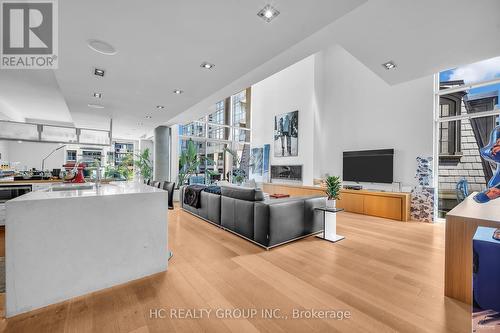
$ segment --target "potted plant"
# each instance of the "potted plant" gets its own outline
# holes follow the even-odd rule
[[[121,175],[127,180],[131,180],[133,178],[134,174],[133,167],[134,169],[134,157],[132,153],[128,153],[123,157],[121,162],[118,166],[118,170]]]
[[[134,163],[137,169],[137,172],[140,178],[140,181],[150,179],[152,179],[153,165],[153,164],[150,157],[150,152],[149,148],[146,148],[142,153],[138,154],[135,155],[136,159]]]
[[[340,195],[341,185],[340,177],[336,176],[328,176],[325,181],[326,185],[326,193],[328,197],[327,203],[327,207],[330,208],[335,208],[336,206],[336,200],[339,199]]]
[[[212,159],[202,156],[198,155],[198,150],[193,140],[189,139],[186,149],[182,151],[179,157],[179,168],[177,189],[189,182],[190,176],[197,175],[199,170],[200,166],[214,165],[215,163]],[[210,171],[205,172],[210,176]]]
[[[197,149],[195,143],[190,139],[187,143],[186,149],[182,151],[179,157],[179,165],[178,182],[177,186],[178,188],[184,185],[188,180],[190,176],[196,172],[201,164],[201,162],[199,158]]]

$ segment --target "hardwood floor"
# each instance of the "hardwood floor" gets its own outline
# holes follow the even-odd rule
[[[433,225],[421,223],[405,223],[341,212],[338,217],[338,232],[347,238],[335,244],[312,237],[267,251],[177,209],[169,213],[169,245],[174,254],[167,272],[78,298],[0,322],[0,329],[7,332],[227,332],[422,332],[470,332],[470,315],[466,305],[443,296],[444,264],[444,224]],[[289,315],[288,319],[265,319],[259,315],[251,319],[215,319],[217,308],[226,309],[280,309],[280,315]],[[321,319],[291,319],[293,309],[349,310],[352,318],[343,320]],[[210,318],[194,319],[173,319],[169,317],[170,309],[213,309]],[[166,318],[151,318],[150,309],[165,309]]]

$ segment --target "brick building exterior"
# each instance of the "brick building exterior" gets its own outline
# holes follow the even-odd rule
[[[479,149],[488,143],[490,131],[498,124],[497,116],[489,116],[472,119],[463,119],[449,122],[441,123],[439,137],[440,143],[439,166],[438,173],[439,191],[438,195],[439,203],[439,211],[441,216],[458,204],[456,187],[458,182],[463,179],[467,180],[469,192],[483,191],[492,174],[492,166],[481,158]],[[493,110],[498,107],[498,91],[491,91],[478,94],[469,94],[469,92],[460,92],[442,96],[440,102],[441,117],[450,117]],[[442,88],[448,88],[458,85],[462,85],[464,81],[454,81],[452,82],[441,82]]]

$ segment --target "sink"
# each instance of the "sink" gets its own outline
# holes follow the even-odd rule
[[[74,184],[56,185],[52,186],[48,191],[65,191],[84,190],[94,189],[94,184],[90,183],[88,184]]]

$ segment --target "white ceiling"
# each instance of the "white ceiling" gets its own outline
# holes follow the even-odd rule
[[[230,83],[353,9],[366,0],[339,0],[335,1],[313,0],[278,0],[271,2],[281,13],[276,20],[268,24],[257,16],[257,12],[266,5],[266,1],[232,0],[160,1],[153,2],[117,0],[113,1],[88,0],[84,1],[59,1],[59,28],[60,44],[59,69],[54,72],[76,123],[80,126],[96,123],[94,116],[113,117],[115,135],[122,137],[138,137]],[[118,51],[118,55],[110,56],[99,54],[89,49],[85,43],[90,39],[99,39],[112,44]],[[93,66],[106,69],[105,78],[94,77],[92,73]],[[214,63],[216,67],[209,71],[199,68],[203,61]],[[105,109],[89,109],[88,103],[102,103]],[[91,97],[94,92],[103,92],[103,98],[97,102]],[[172,91],[178,88],[184,90],[182,95],[174,95]],[[155,105],[165,105],[163,111],[156,110]],[[152,115],[153,119],[144,119],[147,114]]]
[[[269,25],[255,15],[268,2],[264,0],[223,0],[159,1],[151,2],[124,0],[105,1],[91,0],[83,1],[59,1],[59,69],[54,71],[57,83],[50,71],[0,71],[0,117],[15,118],[15,111],[21,110],[21,117],[74,122],[77,127],[109,128],[109,118],[113,118],[115,136],[136,139],[161,124],[171,124],[190,120],[207,113],[216,101],[251,85],[332,44],[339,44],[390,84],[397,84],[459,65],[500,55],[500,0],[336,0],[274,0],[270,2],[282,13]],[[114,56],[101,55],[89,49],[85,42],[90,39],[101,39],[113,45],[119,52]],[[399,67],[394,71],[386,71],[380,64],[393,59]],[[99,78],[92,75],[93,67],[105,68],[107,76]],[[215,69],[208,71],[198,67],[204,61],[215,63]],[[89,109],[88,103],[102,103],[105,109]],[[103,92],[103,98],[97,101],[91,96],[95,92]],[[186,92],[181,95],[173,95],[172,90],[179,88]],[[163,111],[156,111],[157,104],[165,105]],[[144,117],[149,114],[154,117],[149,120]]]
[[[433,74],[448,69],[500,55],[500,1],[496,0],[370,0],[364,4],[241,77],[237,80],[204,99],[170,120],[169,124],[182,123],[199,117],[212,108],[215,102],[244,87],[252,85],[308,56],[334,44],[339,44],[389,84],[396,84]],[[387,71],[381,64],[391,60],[396,61],[397,70]]]
[[[44,120],[54,121],[62,123],[72,123],[72,118],[53,72],[48,70],[9,70],[0,70],[0,115],[3,114],[5,119],[15,121],[24,121],[28,119],[35,121]]]
[[[500,55],[500,1],[494,0],[370,0],[364,5],[338,21],[337,42],[364,64],[390,84],[395,84],[433,74],[443,70]],[[398,66],[397,70],[388,71],[380,65],[390,60],[395,61]]]

